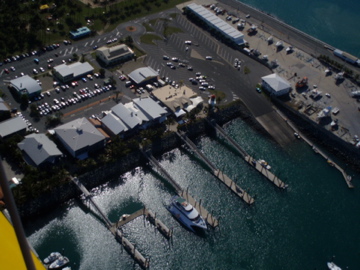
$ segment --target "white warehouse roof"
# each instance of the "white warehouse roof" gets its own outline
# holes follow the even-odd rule
[[[245,43],[244,38],[243,40],[244,35],[239,31],[227,23],[205,8],[203,6],[192,3],[187,6],[190,9],[203,19],[205,21],[209,24],[216,28],[220,31],[225,35],[232,39],[236,44],[241,45]]]

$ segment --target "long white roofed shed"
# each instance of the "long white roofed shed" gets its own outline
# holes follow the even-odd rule
[[[207,9],[200,5],[198,5],[194,3],[187,5],[187,8],[190,10],[200,18],[211,27],[219,31],[224,35],[229,38],[238,45],[242,45],[245,44],[244,36],[242,33],[226,22],[218,17]]]

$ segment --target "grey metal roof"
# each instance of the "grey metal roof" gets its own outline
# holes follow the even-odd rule
[[[104,46],[97,49],[97,51],[102,52],[103,55],[109,60],[128,55],[132,55],[133,53],[133,51],[124,44],[120,44],[115,46],[109,47]]]
[[[80,150],[85,147],[94,145],[101,141],[105,141],[105,136],[100,132],[85,118],[80,118],[72,121],[56,128],[54,130],[57,136],[61,138],[61,140],[65,143],[74,151]]]
[[[52,141],[44,134],[31,134],[26,136],[22,142],[18,143],[18,147],[26,153],[37,166],[44,162],[50,157],[62,156],[62,152],[57,148],[56,144]]]
[[[14,79],[9,82],[12,84],[13,88],[14,87],[20,92],[26,90],[31,96],[31,94],[42,90],[42,87],[38,84],[36,80],[31,77],[27,75]]]
[[[94,68],[87,62],[82,63],[80,62],[76,62],[70,65],[62,64],[54,67],[54,70],[59,73],[63,77],[73,74],[74,77],[78,77],[83,75],[86,74],[90,73],[94,71]]]
[[[4,100],[1,98],[0,99],[0,111],[9,111],[9,109],[6,105]]]
[[[2,137],[2,138],[17,132],[23,130],[27,128],[27,126],[24,120],[20,117],[15,117],[4,121],[0,123],[0,137]]]
[[[162,117],[165,113],[166,115],[167,111],[150,97],[146,97],[148,98],[137,98],[133,99],[133,101],[136,105],[145,115],[149,117],[150,121],[152,119],[156,119]]]
[[[230,38],[239,45],[245,44],[244,43],[244,38],[243,40],[244,35],[239,31],[211,12],[207,9],[200,5],[194,4],[196,3],[192,3],[187,6],[187,7],[200,16],[205,21],[209,24],[216,28],[224,34]]]
[[[150,67],[141,67],[143,68],[139,68],[133,71],[129,74],[128,73],[128,77],[136,83],[139,84],[147,80],[158,76],[160,74]]]
[[[113,113],[119,118],[120,118],[127,127],[129,129],[131,129],[137,126],[137,125],[141,125],[142,121],[137,115],[137,114],[127,108],[121,103],[120,103],[115,106],[111,108],[112,112]]]
[[[110,113],[101,119],[101,122],[114,134],[119,134],[128,130],[128,129],[126,126],[118,117],[111,113]]]
[[[287,81],[274,72],[273,74],[272,74],[262,77],[262,80],[266,82],[274,91],[279,91],[290,88],[291,86],[291,84]]]

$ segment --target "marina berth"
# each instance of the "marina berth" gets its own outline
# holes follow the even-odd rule
[[[167,210],[180,222],[188,229],[193,232],[195,232],[208,229],[205,220],[203,219],[195,208],[183,198],[179,196],[174,196],[171,200],[169,205],[167,206]]]

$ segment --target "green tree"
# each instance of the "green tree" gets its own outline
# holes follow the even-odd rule
[[[105,77],[105,69],[101,68],[99,71],[101,77]]]

